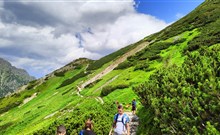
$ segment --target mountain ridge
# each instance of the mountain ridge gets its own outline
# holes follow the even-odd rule
[[[7,95],[14,92],[15,91],[21,86],[35,79],[34,77],[30,76],[29,75],[24,69],[17,68],[13,66],[7,61],[1,58],[0,59],[0,92],[0,97]]]

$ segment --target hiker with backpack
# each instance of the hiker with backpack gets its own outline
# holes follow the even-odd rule
[[[132,104],[132,114],[135,115],[136,111],[136,103],[135,99],[133,99]]]
[[[88,119],[85,123],[85,128],[84,129],[80,131],[79,135],[97,135],[93,132],[92,127],[93,129],[93,124],[91,120],[92,119]]]
[[[115,114],[113,123],[114,135],[130,135],[130,126],[129,124],[130,120],[127,114],[125,114],[123,110],[123,106],[121,104],[119,105],[118,106],[118,112],[119,113]]]

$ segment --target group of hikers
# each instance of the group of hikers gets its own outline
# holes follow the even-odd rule
[[[112,129],[110,131],[109,135],[113,134],[112,133],[113,128],[114,130],[113,135],[130,135],[130,126],[129,124],[130,120],[127,114],[124,113],[124,110],[123,105],[116,102],[118,113],[114,115],[114,121],[113,119]],[[80,131],[79,135],[96,135],[96,134],[93,130],[93,123],[91,119],[87,119],[89,120],[86,120],[84,129]],[[57,127],[57,135],[66,135],[66,130],[65,126],[61,125]],[[135,99],[133,99],[132,104],[132,114],[135,115],[136,111],[136,103]]]

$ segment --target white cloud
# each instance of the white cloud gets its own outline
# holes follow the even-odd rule
[[[25,68],[27,71],[33,75],[37,75],[36,73],[42,72],[40,73],[44,75],[48,74],[48,70],[51,71],[49,70],[54,70],[64,65],[57,63],[56,63],[52,61],[36,59],[33,59],[25,57],[21,57],[7,56],[7,59],[11,61],[10,62],[14,65],[13,66]],[[39,77],[41,76],[36,76]]]
[[[96,59],[101,56],[98,54],[90,52],[83,50],[83,48],[79,48],[78,39],[74,36],[70,34],[64,34],[57,38],[52,35],[53,28],[47,27],[41,28],[43,29],[38,29],[34,27],[20,25],[8,24],[0,28],[0,41],[0,47],[4,51],[0,51],[1,55],[9,59],[12,64],[18,67],[23,68],[30,70],[36,71],[38,73],[44,74],[53,71],[53,70],[66,64],[71,61],[80,57],[84,57]],[[16,52],[10,52],[16,48]],[[12,39],[9,41],[5,39]],[[43,68],[44,72],[41,72]]]
[[[3,5],[4,4],[3,1],[0,1],[0,17],[3,11],[4,10]],[[0,18],[0,23],[1,21],[1,16]],[[1,28],[1,23],[0,26]]]
[[[122,1],[118,1],[96,2],[88,0],[84,2],[50,2],[46,3],[40,2],[28,2],[24,1],[19,3],[15,3],[15,5],[5,5],[5,13],[0,22],[0,56],[9,60],[14,65],[28,70],[29,72],[38,77],[46,74],[66,64],[71,61],[80,57],[85,57],[93,59],[97,59],[120,48],[135,42],[143,38],[148,35],[163,29],[167,24],[163,21],[159,20],[152,16],[137,13],[134,9],[132,0]],[[16,9],[19,7],[24,7],[24,9],[29,9],[31,7],[29,12],[21,9]],[[6,15],[13,16],[12,20],[9,19],[3,20],[9,16]]]
[[[89,50],[90,51],[94,51],[94,52],[98,51],[111,50],[116,50],[127,45],[135,42],[143,38],[147,35],[151,34],[152,32],[156,32],[160,30],[166,26],[166,23],[151,16],[142,14],[141,14],[132,13],[127,15],[119,17],[112,25],[108,25],[104,27],[102,31],[98,30],[93,30],[95,34],[90,34],[88,33],[82,34],[84,40],[85,48]]]
[[[3,1],[0,1],[0,7],[1,9],[3,5]]]

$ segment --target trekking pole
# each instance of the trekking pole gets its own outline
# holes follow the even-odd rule
[[[109,134],[110,135],[112,135],[112,129],[111,127]]]

